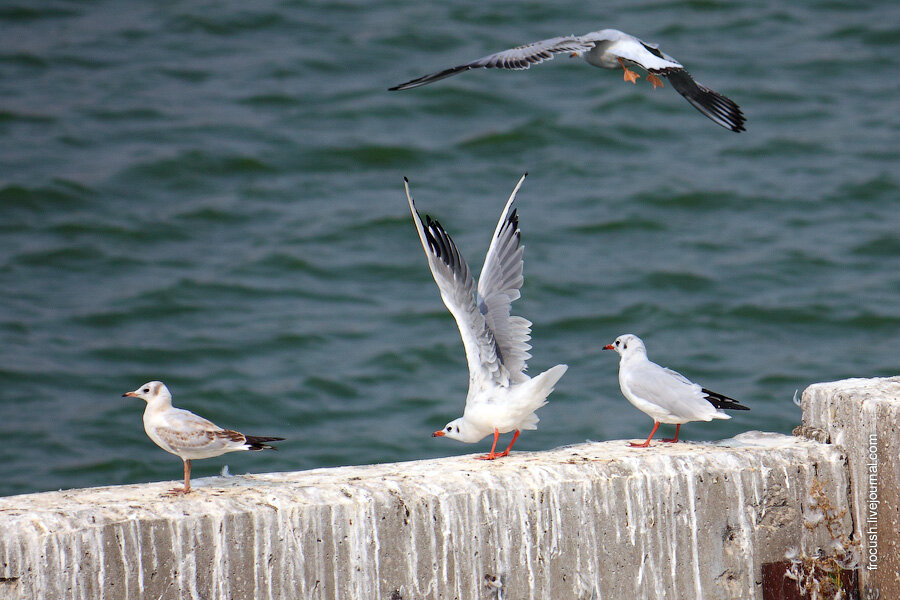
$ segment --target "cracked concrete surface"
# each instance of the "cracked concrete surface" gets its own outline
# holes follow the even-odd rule
[[[852,379],[812,385],[803,392],[802,400],[804,433],[841,448],[847,454],[853,519],[858,537],[863,543],[860,574],[862,584],[880,592],[880,598],[900,598],[900,377],[867,379]],[[870,542],[875,542],[874,561],[870,560]],[[875,463],[874,481],[870,478]],[[870,539],[873,531],[876,539]]]
[[[517,453],[496,462],[475,461],[469,456],[403,463],[196,480],[196,492],[185,498],[164,497],[170,482],[53,492],[0,498],[0,579],[0,598],[77,598],[82,599],[171,598],[438,599],[513,598],[680,598],[735,599],[761,598],[760,565],[781,558],[789,546],[813,552],[825,542],[821,533],[802,527],[801,508],[814,477],[824,482],[834,505],[846,507],[849,484],[842,450],[791,436],[753,432],[714,444],[655,444],[650,450],[627,448],[625,442],[586,443],[544,452]]]

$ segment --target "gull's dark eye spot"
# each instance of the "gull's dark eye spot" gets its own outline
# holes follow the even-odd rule
[[[446,430],[449,431],[453,430],[452,429],[452,427],[451,426],[447,426]]]
[[[144,393],[149,393],[150,391],[150,389],[149,388],[145,388],[141,391]]]
[[[615,343],[616,346],[619,346],[620,344],[620,340],[616,340]]]

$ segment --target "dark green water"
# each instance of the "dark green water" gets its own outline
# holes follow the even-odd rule
[[[441,219],[477,272],[503,203],[523,171],[531,173],[518,201],[526,258],[523,297],[513,309],[534,322],[533,374],[562,361],[571,365],[535,431],[524,433],[517,448],[543,449],[580,441],[646,436],[652,422],[622,399],[616,381],[617,359],[600,348],[625,331],[642,335],[653,359],[753,407],[730,421],[686,425],[686,439],[716,439],[754,428],[788,433],[801,416],[790,396],[813,381],[900,374],[900,160],[900,6],[895,3],[706,1],[503,3],[474,2],[118,2],[4,2],[0,15],[0,494],[179,478],[181,463],[152,444],[141,428],[142,402],[119,397],[151,378],[168,382],[178,405],[248,433],[289,437],[278,453],[232,455],[195,464],[196,476],[215,474],[225,463],[236,473],[413,459],[483,450],[429,436],[462,411],[468,381],[461,341],[431,278],[406,206],[401,177],[409,176],[420,209]],[[748,117],[747,132],[737,135],[713,125],[669,89],[657,90],[563,57],[525,72],[471,72],[418,90],[388,94],[391,85],[525,42],[612,26],[660,43],[703,83],[737,100]]]

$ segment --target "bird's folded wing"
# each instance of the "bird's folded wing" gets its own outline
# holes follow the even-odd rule
[[[702,392],[708,401],[717,409],[746,410],[750,410],[749,407],[742,405],[738,400],[710,390],[703,387]]]
[[[515,70],[527,69],[546,60],[550,60],[558,53],[584,52],[590,50],[595,45],[591,42],[587,42],[576,36],[562,36],[539,41],[486,56],[473,61],[438,72],[420,77],[388,89],[392,91],[408,89],[428,84],[468,70],[479,68],[495,68]]]
[[[494,337],[476,303],[476,286],[468,267],[453,241],[439,223],[426,215],[426,223],[422,223],[406,182],[406,191],[411,212],[433,276],[439,288],[443,302],[456,320],[465,349],[470,376],[470,386],[482,387],[491,381],[504,386],[509,385],[509,373],[502,363]]]
[[[477,299],[478,307],[492,333],[500,353],[502,362],[514,381],[524,379],[521,375],[524,371],[529,358],[530,322],[522,317],[510,316],[511,303],[520,297],[520,289],[523,283],[523,257],[524,247],[520,243],[520,234],[516,210],[512,208],[517,193],[525,178],[524,174],[510,196],[498,223],[479,278]]]
[[[168,412],[165,419],[165,423],[155,427],[156,433],[172,447],[184,450],[203,450],[227,447],[245,443],[242,434],[223,429],[206,419],[188,411],[176,408]],[[241,439],[235,438],[232,434],[237,434]]]
[[[173,427],[159,426],[154,429],[156,435],[166,443],[170,448],[180,451],[194,451],[224,448],[233,444],[227,440],[219,437],[215,431],[203,429],[190,430],[179,427]]]
[[[624,383],[633,394],[668,411],[673,415],[684,417],[701,416],[709,412],[714,412],[714,408],[704,399],[700,386],[691,382],[681,374],[648,361],[642,365],[627,370]]]

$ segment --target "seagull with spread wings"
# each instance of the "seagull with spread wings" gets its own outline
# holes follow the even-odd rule
[[[520,289],[523,282],[523,256],[517,212],[512,207],[517,193],[524,180],[523,176],[510,196],[495,230],[477,285],[453,240],[438,222],[427,215],[423,224],[409,190],[408,180],[404,179],[409,206],[432,273],[444,303],[457,322],[466,353],[469,372],[469,387],[463,416],[448,423],[444,428],[433,433],[433,437],[446,437],[468,443],[475,443],[491,433],[494,437],[490,453],[477,458],[489,460],[508,455],[521,430],[537,428],[538,418],[534,411],[546,404],[546,399],[567,369],[567,365],[560,364],[533,378],[526,375],[531,323],[522,317],[510,315],[511,303],[520,297]],[[499,434],[514,432],[514,437],[504,452],[496,453]]]
[[[410,89],[431,83],[472,69],[491,68],[523,70],[547,60],[551,60],[556,54],[565,53],[573,57],[582,57],[588,64],[605,69],[624,69],[624,81],[636,83],[640,75],[628,67],[637,67],[647,72],[647,79],[655,88],[664,86],[660,77],[666,78],[681,95],[700,112],[717,124],[734,132],[744,131],[745,118],[739,106],[729,98],[696,82],[679,62],[659,49],[658,45],[645,42],[636,37],[615,29],[606,29],[579,36],[567,36],[550,38],[486,56],[474,61],[421,77],[390,88],[390,91]]]

